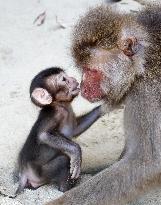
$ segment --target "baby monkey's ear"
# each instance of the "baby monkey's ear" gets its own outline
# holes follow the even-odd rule
[[[52,101],[52,97],[46,89],[41,88],[37,88],[35,89],[34,89],[31,95],[32,100],[36,103],[35,104],[42,106],[47,105],[49,105]]]

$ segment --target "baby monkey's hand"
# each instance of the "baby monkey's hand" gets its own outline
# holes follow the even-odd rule
[[[79,177],[81,170],[82,154],[80,146],[78,145],[75,150],[73,155],[70,160],[70,170],[71,178],[73,179],[77,179]]]

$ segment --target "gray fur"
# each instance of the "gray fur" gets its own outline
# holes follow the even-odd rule
[[[46,205],[122,205],[127,203],[156,186],[160,185],[161,179],[161,89],[161,17],[161,7],[156,6],[143,10],[138,16],[133,15],[129,16],[118,15],[107,7],[99,7],[88,12],[87,15],[80,20],[75,29],[72,51],[77,65],[81,67],[85,61],[90,67],[92,60],[92,48],[99,49],[102,42],[106,42],[108,36],[109,42],[104,45],[108,52],[110,48],[108,43],[111,41],[111,45],[115,45],[122,36],[123,31],[127,31],[126,35],[132,35],[136,36],[138,31],[141,35],[137,37],[139,43],[143,41],[141,49],[142,54],[134,55],[131,62],[127,62],[126,58],[120,58],[119,63],[112,59],[111,67],[107,64],[98,68],[104,73],[106,79],[101,87],[106,88],[107,100],[107,104],[114,95],[109,90],[109,86],[113,85],[112,90],[120,97],[111,100],[111,107],[115,104],[119,105],[123,100],[125,104],[124,119],[124,126],[126,141],[124,152],[121,159],[110,167],[101,172],[86,182],[66,193],[58,199]],[[108,71],[112,67],[118,70],[117,75],[121,75],[117,84],[114,78],[110,78],[110,82],[108,82]],[[126,83],[127,88],[125,88],[121,82]],[[111,36],[103,32],[109,33],[113,31]],[[129,71],[125,72],[128,66]],[[83,30],[86,31],[84,36]]]

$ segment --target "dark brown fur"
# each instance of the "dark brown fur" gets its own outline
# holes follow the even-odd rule
[[[77,179],[80,173],[81,159],[81,149],[79,145],[71,140],[72,138],[77,136],[90,127],[101,115],[101,110],[99,106],[83,116],[76,118],[75,114],[72,109],[71,104],[72,100],[78,95],[79,91],[77,82],[74,78],[67,76],[63,70],[59,68],[49,68],[38,73],[32,81],[30,89],[30,94],[32,102],[42,108],[40,111],[38,118],[32,128],[19,154],[19,158],[18,162],[19,168],[19,186],[16,192],[16,196],[26,188],[37,188],[45,184],[56,182],[60,191],[66,191],[72,187],[75,181],[72,179]]]

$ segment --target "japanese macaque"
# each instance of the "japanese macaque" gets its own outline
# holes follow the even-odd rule
[[[79,135],[92,125],[101,115],[101,110],[100,106],[83,116],[76,118],[71,106],[72,101],[79,93],[78,83],[75,78],[69,77],[62,69],[55,67],[56,68],[51,68],[41,71],[32,81],[30,89],[30,96],[33,103],[41,108],[38,118],[32,128],[28,137],[19,154],[18,165],[19,163],[19,186],[16,192],[16,196],[26,188],[37,188],[45,184],[55,182],[58,184],[59,190],[65,192],[73,186],[74,182],[73,180],[78,178],[80,174],[81,164],[81,159],[82,155],[80,146],[76,143],[72,141],[72,137],[75,137]]]
[[[112,7],[102,6],[89,10],[85,16],[81,18],[75,27],[73,35],[72,48],[72,53],[76,64],[82,73],[81,95],[92,102],[103,100],[110,106],[114,107],[124,101],[125,106],[124,115],[125,147],[120,160],[79,186],[65,193],[64,195],[47,205],[124,205],[154,187],[160,185],[161,181],[161,6],[157,5],[146,8],[137,14],[121,14]]]

